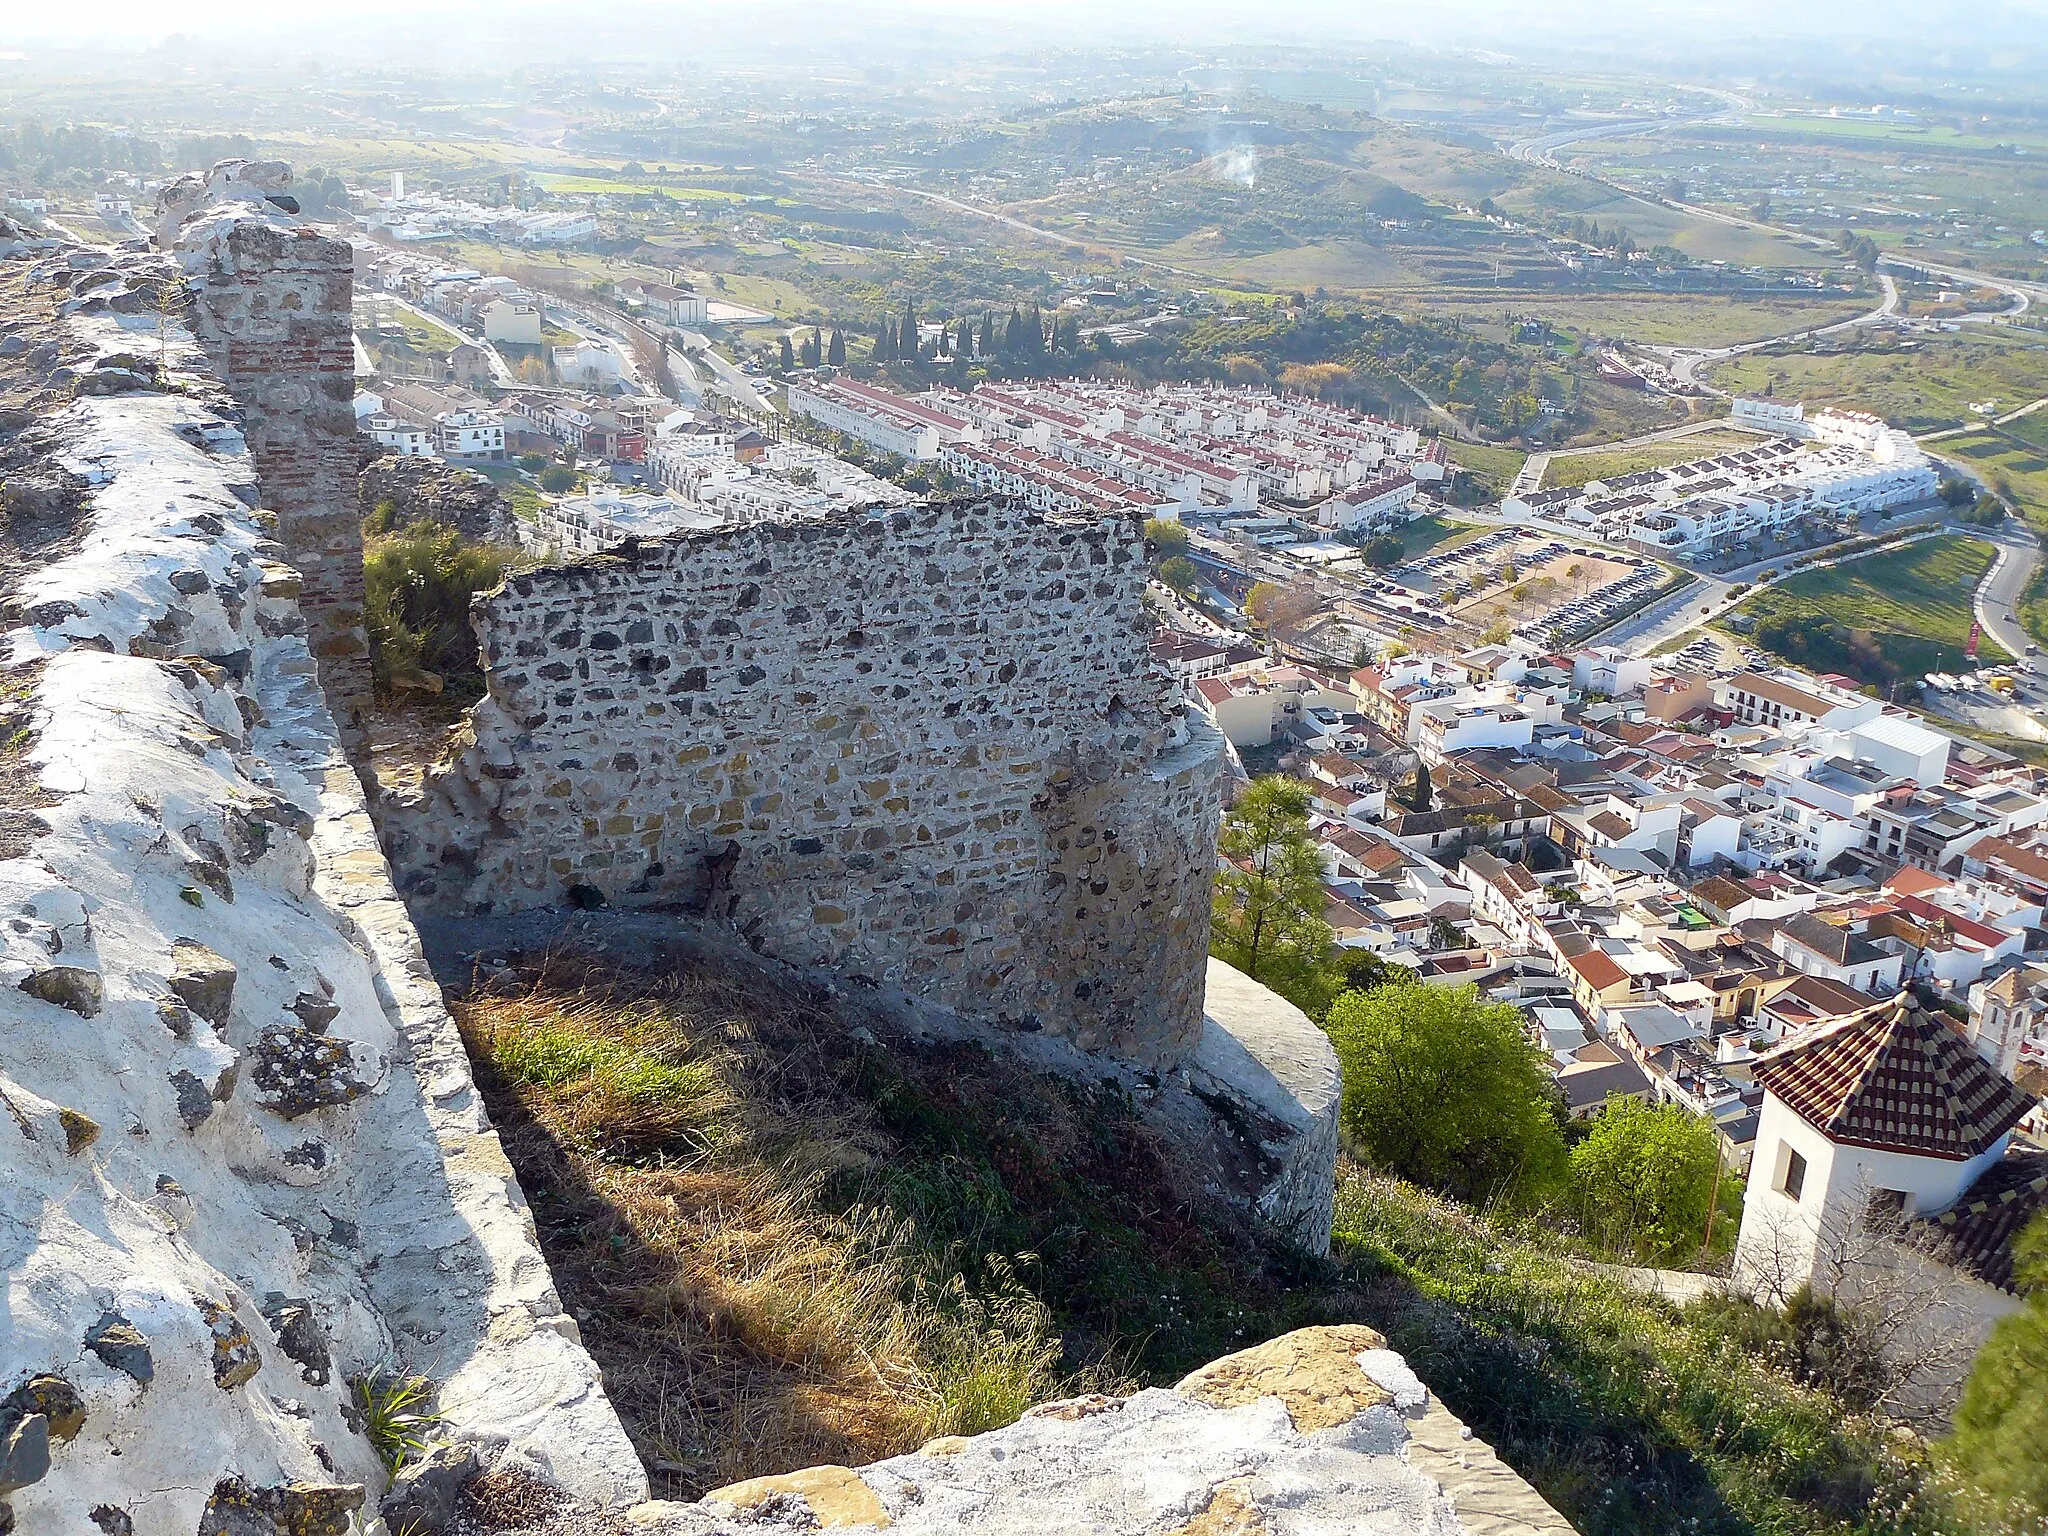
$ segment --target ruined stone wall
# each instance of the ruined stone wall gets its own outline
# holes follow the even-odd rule
[[[301,604],[324,688],[345,731],[353,733],[355,714],[369,701],[371,682],[364,618],[363,558],[356,492],[361,443],[351,403],[355,388],[351,332],[352,254],[348,243],[321,235],[291,218],[290,171],[274,163],[224,162],[205,178],[187,177],[167,188],[160,203],[158,242],[175,253],[189,277],[191,328],[240,407],[245,435],[288,558],[302,574]]]
[[[1000,502],[964,501],[814,521],[761,524],[624,549],[611,557],[519,574],[475,607],[489,683],[470,745],[406,804],[387,794],[379,815],[402,890],[414,908],[464,914],[602,897],[616,904],[674,903],[733,927],[762,953],[897,984],[975,1018],[1054,1034],[1144,1065],[1176,1063],[1199,1036],[1220,780],[1221,738],[1181,710],[1174,688],[1149,660],[1141,528],[1134,519],[1059,520]]]

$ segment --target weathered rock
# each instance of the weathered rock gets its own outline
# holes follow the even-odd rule
[[[104,992],[101,977],[92,970],[71,966],[52,966],[32,973],[20,982],[21,990],[44,1001],[57,1005],[87,1019],[97,1017],[103,1002]]]
[[[123,1371],[139,1383],[146,1385],[154,1378],[154,1361],[147,1338],[119,1311],[108,1311],[84,1338],[85,1347],[111,1368]]]
[[[302,1379],[309,1384],[325,1386],[331,1378],[331,1359],[326,1341],[310,1303],[304,1298],[288,1298],[274,1294],[266,1299],[262,1311],[271,1326],[281,1352],[300,1366]]]
[[[0,1496],[34,1485],[47,1476],[50,1469],[50,1436],[48,1420],[40,1414],[31,1414],[0,1430]]]
[[[107,1536],[134,1536],[134,1527],[132,1519],[123,1509],[109,1505],[101,1505],[93,1508],[89,1513],[89,1518]]]
[[[440,1536],[457,1512],[459,1491],[478,1473],[476,1450],[465,1444],[436,1446],[425,1455],[410,1462],[398,1472],[380,1502],[379,1511],[392,1532],[417,1532],[421,1536]]]
[[[62,1107],[58,1112],[59,1124],[65,1135],[67,1154],[75,1157],[92,1145],[99,1137],[101,1129],[97,1122],[79,1111]]]
[[[369,1089],[357,1076],[347,1042],[324,1036],[302,1026],[270,1028],[263,1031],[254,1049],[255,1065],[251,1076],[260,1102],[289,1120],[321,1108],[350,1103]]]
[[[842,1466],[824,1465],[786,1474],[756,1478],[714,1489],[704,1497],[708,1504],[728,1506],[756,1517],[802,1511],[808,1515],[811,1524],[823,1528],[866,1526],[881,1530],[893,1524],[888,1513],[872,1489],[853,1471]]]
[[[187,1008],[218,1030],[225,1029],[232,1004],[238,973],[235,965],[204,944],[188,939],[178,939],[173,946],[173,967],[168,982],[169,988]]]
[[[361,1508],[367,1495],[364,1485],[299,1483],[255,1487],[231,1475],[217,1481],[198,1527],[197,1536],[349,1536],[352,1513]]]
[[[184,1068],[171,1074],[170,1080],[175,1093],[177,1110],[181,1120],[187,1130],[195,1130],[214,1113],[215,1101],[212,1093],[198,1076]]]
[[[365,465],[358,478],[358,503],[362,517],[371,518],[389,504],[393,526],[402,527],[419,520],[456,530],[469,540],[510,543],[516,536],[514,517],[502,492],[487,477],[431,459],[386,454]]]
[[[1356,1362],[1360,1353],[1385,1349],[1385,1338],[1363,1324],[1305,1328],[1211,1363],[1186,1376],[1175,1389],[1184,1395],[1217,1407],[1237,1407],[1270,1397],[1279,1399],[1286,1407],[1297,1431],[1306,1433],[1348,1422],[1367,1408],[1392,1404],[1392,1394],[1368,1377]]]
[[[85,1426],[87,1414],[84,1399],[73,1385],[57,1374],[41,1374],[31,1378],[0,1401],[0,1424],[22,1420],[30,1416],[40,1416],[46,1421],[48,1437],[61,1444],[75,1438]]]
[[[261,1369],[261,1355],[254,1339],[229,1307],[204,1296],[195,1296],[194,1300],[212,1336],[212,1370],[215,1384],[224,1391],[232,1391],[249,1382]]]

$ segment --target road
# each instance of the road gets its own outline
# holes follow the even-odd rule
[[[2040,548],[2029,532],[2002,528],[1994,533],[1979,532],[1997,546],[1997,558],[1976,589],[1973,601],[1974,616],[1986,635],[2014,657],[2023,657],[2031,639],[2019,624],[2004,617],[2009,612],[2016,613],[2017,601],[2041,560]]]
[[[1554,151],[1569,145],[1609,137],[1632,136],[1669,127],[1679,122],[1691,123],[1706,120],[1701,117],[1674,119],[1656,118],[1594,124],[1514,141],[1505,150],[1509,158],[1574,175],[1585,175],[1556,160]]]
[[[1726,398],[1728,393],[1698,379],[1695,372],[1699,367],[1785,343],[1807,340],[1880,323],[1897,313],[1901,298],[1896,282],[1887,274],[1880,272],[1878,278],[1883,294],[1882,302],[1869,312],[1823,326],[1731,346],[1716,348],[1691,348],[1663,345],[1646,346],[1644,350],[1666,357],[1675,380]]]

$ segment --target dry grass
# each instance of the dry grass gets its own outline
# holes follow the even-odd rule
[[[994,1428],[1055,1387],[1059,1348],[1042,1305],[1018,1284],[1004,1256],[983,1256],[975,1284],[942,1262],[916,1225],[877,1204],[824,1198],[858,1184],[892,1149],[875,1116],[834,1086],[868,1048],[847,1037],[823,1009],[712,977],[621,975],[557,956],[509,989],[502,983],[455,1007],[492,1110],[533,1203],[546,1254],[658,1486],[684,1497],[735,1479],[825,1462],[860,1463],[912,1448],[934,1434]]]

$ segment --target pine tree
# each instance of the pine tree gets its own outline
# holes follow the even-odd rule
[[[843,367],[847,361],[846,347],[843,332],[836,327],[831,338],[828,355],[828,361],[832,366]]]

